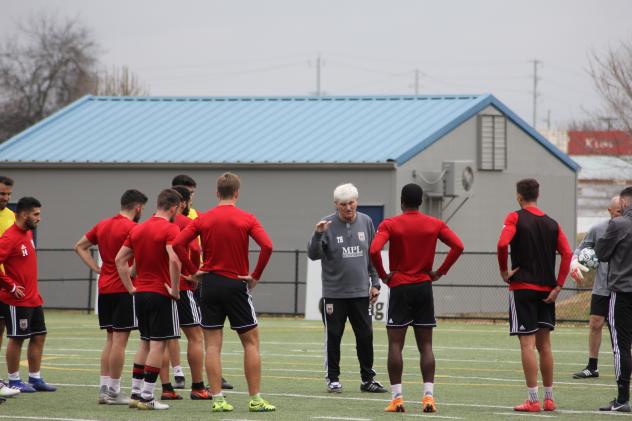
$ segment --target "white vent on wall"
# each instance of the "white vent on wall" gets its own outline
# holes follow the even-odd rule
[[[503,171],[507,166],[507,122],[505,117],[501,115],[478,115],[478,166],[479,170]]]

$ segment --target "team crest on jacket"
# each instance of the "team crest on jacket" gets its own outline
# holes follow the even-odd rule
[[[363,232],[358,232],[358,237],[359,241],[365,241],[365,233]]]
[[[326,312],[328,315],[332,315],[334,311],[334,305],[332,304],[326,304]]]
[[[21,330],[26,330],[28,327],[28,319],[19,319],[19,326]]]

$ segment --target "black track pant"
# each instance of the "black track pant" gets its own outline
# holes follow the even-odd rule
[[[357,356],[360,364],[360,373],[363,381],[368,381],[374,379],[373,362],[374,358],[372,324],[370,305],[368,297],[340,299],[330,298],[323,298],[323,321],[326,329],[325,350],[326,354],[325,367],[327,371],[327,379],[331,382],[339,381],[340,371],[340,346],[347,318],[349,319],[355,335]]]
[[[628,401],[630,396],[630,378],[632,370],[632,357],[631,353],[632,337],[632,293],[616,292],[612,292],[610,296],[608,320],[614,357],[615,376],[617,381],[618,391],[618,395],[617,400],[622,403]]]

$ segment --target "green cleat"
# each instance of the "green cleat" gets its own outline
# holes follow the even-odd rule
[[[229,412],[233,411],[234,407],[227,402],[223,397],[214,397],[211,409],[212,412]]]
[[[261,399],[254,399],[250,401],[248,406],[249,408],[249,412],[272,412],[276,410],[276,407],[272,405],[268,402],[266,400],[259,398]]]

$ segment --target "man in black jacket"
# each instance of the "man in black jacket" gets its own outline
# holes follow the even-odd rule
[[[626,187],[620,194],[622,216],[615,218],[610,221],[605,233],[597,242],[595,246],[595,252],[600,261],[608,263],[608,287],[612,292],[610,296],[608,320],[614,356],[615,376],[617,380],[618,392],[617,398],[604,407],[599,409],[603,411],[631,412],[629,401],[630,393],[630,378],[632,370],[632,357],[631,353],[632,337],[632,266],[629,261],[632,254],[632,187]]]

